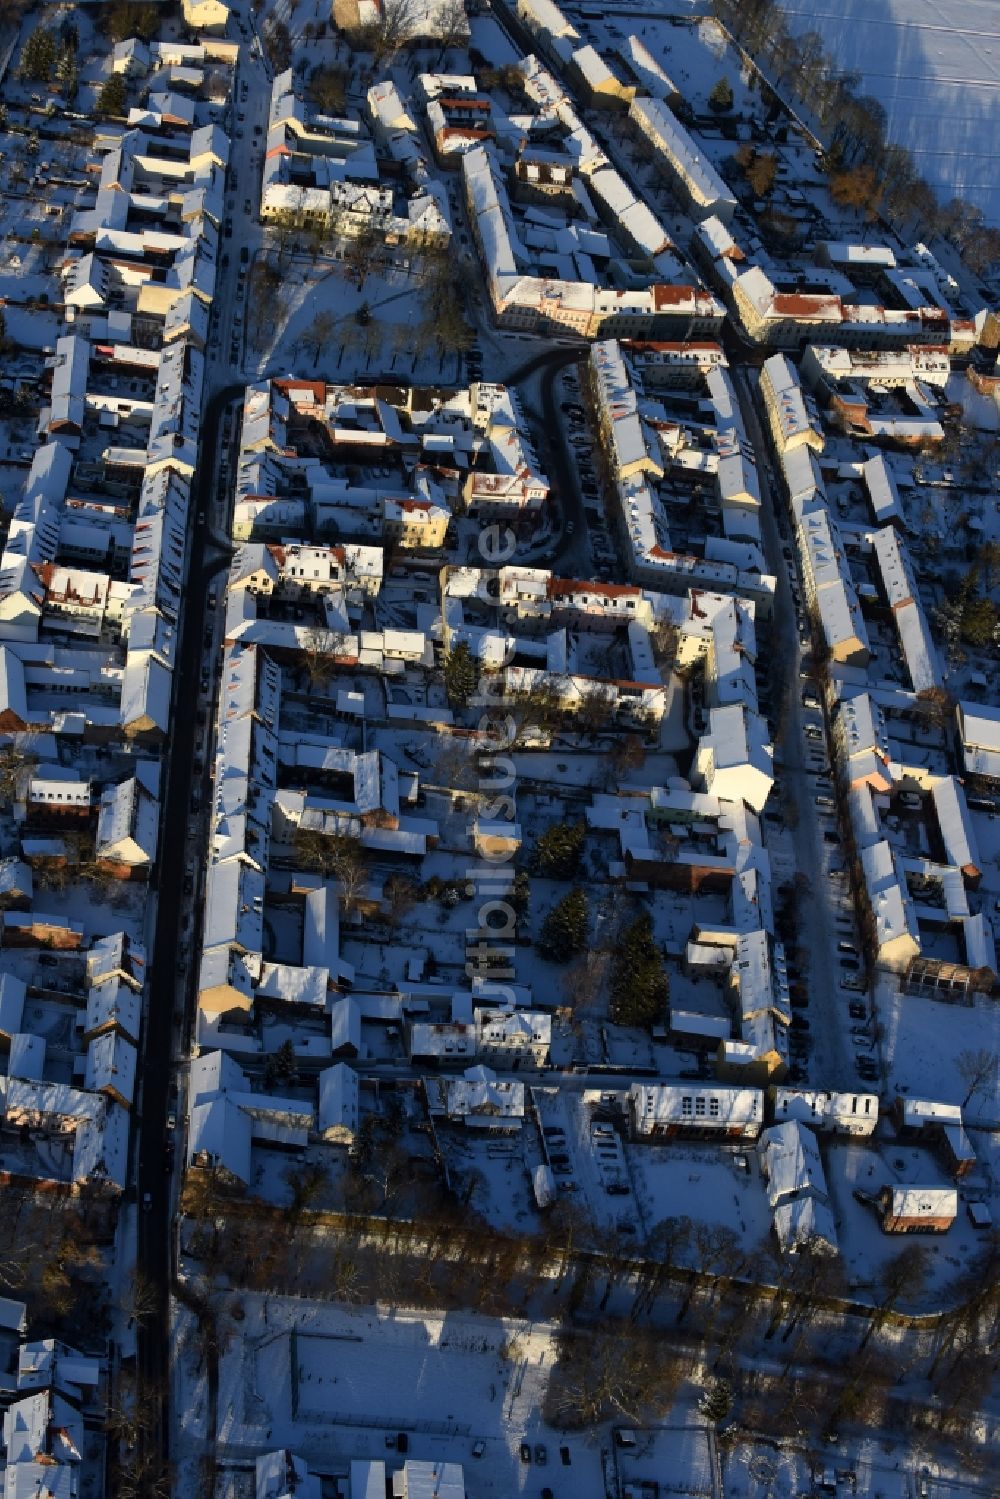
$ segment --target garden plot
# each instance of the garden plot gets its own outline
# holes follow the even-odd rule
[[[732,1230],[748,1250],[760,1246],[770,1233],[770,1214],[753,1148],[741,1152],[721,1151],[716,1145],[674,1141],[668,1145],[629,1145],[628,1159],[637,1201],[648,1232],[664,1220],[684,1217]]]

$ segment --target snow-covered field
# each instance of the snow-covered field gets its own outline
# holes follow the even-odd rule
[[[385,1449],[385,1432],[408,1431],[410,1456],[462,1462],[472,1492],[484,1499],[509,1499],[515,1495],[538,1495],[540,1484],[534,1465],[521,1464],[517,1448],[522,1440],[545,1443],[556,1492],[586,1499],[604,1492],[600,1448],[608,1446],[608,1431],[578,1435],[557,1434],[543,1424],[538,1413],[555,1351],[550,1327],[456,1314],[437,1315],[309,1303],[276,1297],[244,1295],[245,1320],[220,1362],[220,1454],[234,1458],[287,1445],[324,1473],[344,1473],[351,1457],[386,1458],[392,1468],[401,1461]],[[195,1430],[181,1433],[182,1456],[198,1448]],[[500,1352],[505,1339],[516,1339],[511,1358]],[[487,1444],[481,1457],[475,1459],[472,1448],[480,1438]],[[568,1447],[569,1468],[560,1460],[559,1446]]]
[[[1000,117],[1000,9],[995,0],[781,0],[790,23],[796,31],[817,30],[843,72],[857,71],[862,79],[859,91],[877,97],[887,112],[889,138],[910,148],[919,170],[944,198],[958,194],[979,205],[991,221],[1000,223],[1000,181],[996,169],[996,143]]]

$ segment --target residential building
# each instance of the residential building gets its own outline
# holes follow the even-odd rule
[[[913,1186],[885,1186],[880,1193],[878,1200],[882,1230],[886,1233],[945,1233],[953,1226],[958,1210],[958,1195],[956,1189]]]
[[[634,1138],[639,1141],[684,1137],[756,1140],[763,1126],[763,1093],[760,1089],[708,1084],[698,1085],[659,1083],[655,1084],[631,1084],[628,1095],[629,1116]]]

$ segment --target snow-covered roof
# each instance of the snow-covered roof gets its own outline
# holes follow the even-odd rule
[[[696,143],[665,103],[641,96],[632,100],[628,113],[658,149],[665,154],[681,179],[697,210],[706,210],[711,213],[735,211],[736,203],[734,195],[712,165],[704,148]]]
[[[829,1204],[810,1194],[778,1203],[774,1209],[773,1220],[776,1237],[783,1254],[805,1249],[811,1252],[835,1254],[837,1250],[836,1226],[832,1210]]]
[[[885,1188],[888,1198],[888,1210],[893,1217],[917,1220],[944,1217],[955,1218],[958,1208],[958,1194],[955,1188],[937,1188],[914,1186],[893,1186]]]
[[[207,1102],[195,1104],[190,1110],[188,1133],[188,1165],[204,1165],[221,1168],[245,1184],[251,1180],[251,1121],[249,1115],[226,1097],[217,1097]]]
[[[825,1198],[828,1193],[818,1145],[815,1134],[797,1119],[786,1119],[761,1133],[759,1145],[762,1169],[767,1177],[768,1201],[773,1209],[780,1200],[802,1192],[811,1191]]]
[[[776,1121],[797,1120],[819,1130],[844,1128],[851,1133],[871,1133],[877,1124],[879,1098],[876,1094],[783,1088],[778,1087],[774,1095],[774,1112]]]
[[[969,876],[978,876],[982,869],[976,838],[964,790],[956,776],[946,776],[935,780],[930,789],[947,862],[956,866]]]
[[[320,1134],[336,1129],[346,1131],[353,1137],[358,1131],[360,1115],[359,1092],[359,1079],[357,1073],[343,1062],[322,1071],[319,1075],[318,1126]]]
[[[736,1128],[742,1133],[757,1134],[763,1121],[763,1094],[760,1089],[714,1084],[694,1084],[678,1083],[636,1084],[630,1086],[629,1097],[639,1133],[647,1133],[654,1129],[675,1126],[690,1126],[727,1131]]]

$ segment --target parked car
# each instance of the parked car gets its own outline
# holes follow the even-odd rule
[[[537,1465],[545,1465],[547,1462],[547,1450],[544,1444],[536,1443],[534,1449],[534,1458]]]
[[[866,1019],[867,1013],[865,1006],[859,1002],[855,1001],[851,1001],[848,1006],[848,1010],[849,1016],[853,1019]]]
[[[529,1442],[521,1441],[519,1448],[520,1461],[525,1464],[530,1464],[532,1459],[531,1448]]]

